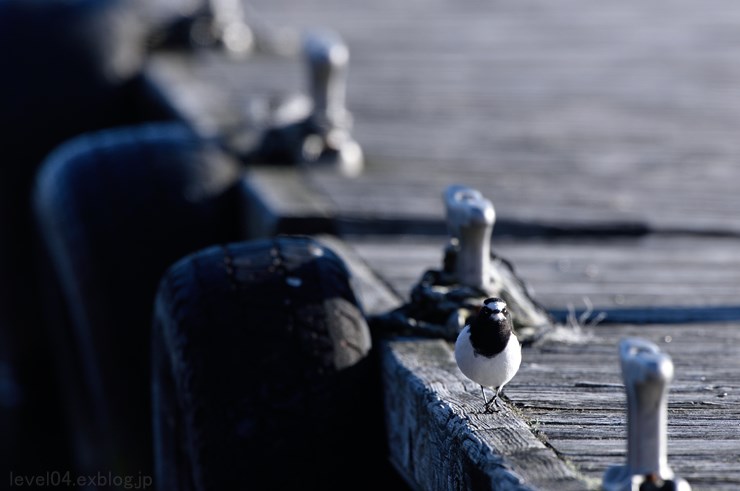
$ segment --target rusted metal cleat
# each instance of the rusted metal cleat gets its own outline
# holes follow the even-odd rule
[[[627,398],[627,424],[628,428],[627,459],[626,465],[612,466],[605,472],[602,486],[605,491],[628,491],[663,490],[690,491],[691,487],[684,479],[676,476],[667,463],[667,402],[668,386],[673,378],[673,364],[671,358],[654,344],[646,340],[638,338],[628,338],[621,341],[619,348],[622,372]]]
[[[315,31],[306,35],[303,45],[303,54],[307,67],[310,97],[309,103],[293,112],[291,120],[284,118],[266,130],[259,145],[244,156],[245,162],[259,164],[300,164],[327,167],[349,176],[357,176],[362,170],[365,163],[361,146],[351,137],[352,117],[346,106],[346,97],[349,50],[338,34],[332,31]]]

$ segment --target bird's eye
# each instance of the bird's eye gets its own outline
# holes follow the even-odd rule
[[[505,307],[501,309],[501,313],[505,315],[508,315],[508,311],[506,307]]]

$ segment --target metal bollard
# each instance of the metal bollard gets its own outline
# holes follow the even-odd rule
[[[336,32],[324,30],[308,32],[303,39],[303,58],[307,68],[309,97],[293,98],[292,103],[284,105],[273,111],[260,141],[256,146],[240,153],[245,163],[291,165],[307,165],[315,169],[326,168],[353,177],[361,173],[364,166],[364,159],[361,147],[351,136],[352,117],[346,106],[346,96],[349,50]]]
[[[553,323],[546,309],[535,301],[527,285],[515,272],[511,263],[491,250],[491,240],[496,214],[492,203],[479,191],[463,185],[451,185],[446,188],[442,195],[446,213],[446,223],[449,234],[449,241],[445,249],[442,269],[427,269],[411,290],[409,302],[390,312],[376,317],[374,322],[397,333],[443,337],[455,341],[468,321],[479,312],[481,304],[489,297],[499,297],[505,302],[512,316],[513,328],[521,344],[531,344],[544,332],[552,328]]]
[[[486,291],[490,290],[492,282],[491,253],[491,236],[495,220],[495,211],[492,203],[477,190],[459,185],[452,185],[446,189],[444,196],[447,216],[447,224],[451,239],[450,248],[454,249],[455,261],[454,272],[458,281],[462,284],[478,288]]]
[[[315,31],[306,36],[304,43],[304,55],[308,68],[309,88],[313,104],[313,108],[309,119],[314,126],[317,134],[307,136],[303,145],[303,160],[312,161],[329,158],[336,161],[341,171],[350,175],[356,175],[362,170],[363,158],[361,147],[351,138],[352,117],[346,106],[347,78],[348,74],[349,50],[338,34],[332,31]]]
[[[621,341],[619,348],[622,372],[627,398],[627,423],[628,427],[627,464],[610,467],[604,475],[602,487],[606,491],[671,490],[690,491],[690,485],[684,480],[675,476],[667,462],[667,402],[668,386],[673,377],[673,365],[670,357],[659,349],[657,345],[646,340],[637,338],[628,338]]]
[[[254,34],[252,30],[245,20],[245,14],[241,0],[209,0],[207,6],[208,11],[212,18],[211,28],[214,36],[224,47],[227,51],[233,55],[240,56],[247,54],[252,51],[255,41]]]
[[[304,46],[304,53],[308,65],[310,93],[314,103],[312,116],[316,122],[323,127],[331,128],[338,127],[345,128],[351,126],[351,117],[345,106],[349,55],[349,50],[337,34],[331,31],[321,31],[313,33],[306,38]]]

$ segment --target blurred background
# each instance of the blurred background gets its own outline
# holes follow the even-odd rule
[[[101,0],[45,1],[0,0],[0,49],[4,53],[0,81],[0,303],[0,461],[20,474],[72,467],[75,435],[63,413],[70,392],[58,362],[68,348],[53,334],[69,323],[69,304],[33,210],[33,192],[39,170],[50,155],[69,140],[91,132],[157,122],[184,121],[200,137],[216,141],[225,131],[250,131],[272,97],[306,92],[306,76],[295,44],[304,30],[329,27],[339,33],[351,51],[346,103],[353,116],[352,134],[363,148],[366,164],[358,177],[324,172],[305,175],[306,185],[325,196],[349,223],[440,230],[444,228],[440,191],[454,182],[480,189],[496,204],[498,232],[515,234],[525,231],[636,235],[653,231],[734,236],[740,233],[740,198],[737,189],[740,154],[740,6],[728,0],[627,2],[607,5],[581,0],[472,1],[424,0],[366,2],[325,0],[249,0],[236,9],[229,2]],[[239,16],[244,28],[217,40],[192,21],[220,9]],[[153,282],[177,258],[209,244],[206,237],[179,250],[152,271]],[[212,235],[224,240],[239,239],[235,216],[229,233]]]

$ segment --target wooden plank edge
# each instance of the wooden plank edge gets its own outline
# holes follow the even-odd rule
[[[718,322],[728,322],[740,320],[740,306],[668,306],[654,307],[647,306],[641,307],[607,308],[579,309],[574,310],[549,308],[548,312],[556,321],[564,323],[571,317],[603,315],[603,319],[598,322],[602,324],[676,324]]]
[[[442,340],[397,339],[384,341],[381,347],[381,364],[387,432],[391,462],[414,489],[435,490],[557,490],[582,490],[595,488],[595,483],[578,474],[575,468],[559,457],[554,450],[537,437],[518,411],[507,406],[497,413],[485,414],[478,387],[464,377],[455,364],[450,346]]]
[[[331,235],[317,235],[315,238],[327,246],[343,259],[351,274],[350,280],[366,316],[374,315],[392,310],[402,304],[401,296],[382,280],[362,258],[348,245],[340,239]]]
[[[478,386],[465,378],[455,364],[449,343],[438,339],[399,338],[379,340],[378,344],[390,462],[413,489],[426,490],[468,489],[539,490],[575,490],[594,489],[593,483],[587,481],[538,436],[519,411],[512,407],[495,414],[484,414]],[[366,311],[377,313],[397,306],[401,300],[346,243],[334,236],[320,234],[317,239],[338,254],[346,263]]]
[[[241,183],[241,193],[244,213],[242,219],[242,234],[249,239],[270,237],[279,233],[294,234],[333,234],[335,229],[333,205],[326,200],[320,193],[313,190],[306,184],[305,177],[299,168],[288,166],[252,166],[245,171]]]

